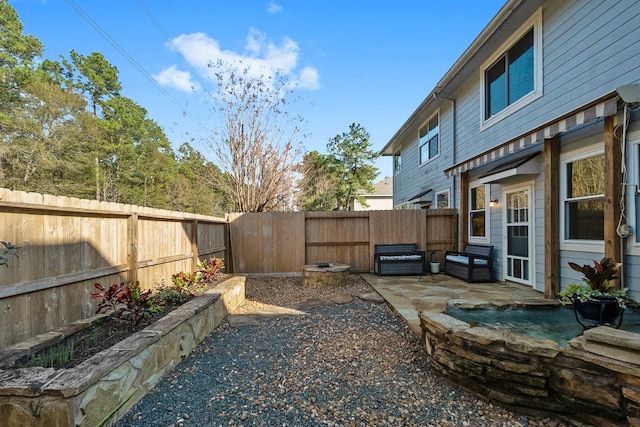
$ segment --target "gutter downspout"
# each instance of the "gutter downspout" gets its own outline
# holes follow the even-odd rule
[[[456,106],[456,99],[452,98],[441,96],[435,91],[432,96],[434,100],[443,99],[451,101],[452,109],[452,163],[453,165],[457,164],[457,149],[456,144],[457,138],[456,113],[457,115]],[[451,178],[453,179],[452,186],[452,200],[455,206],[456,188],[456,177],[455,175]]]

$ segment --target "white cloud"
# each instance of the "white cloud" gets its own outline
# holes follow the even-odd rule
[[[279,5],[273,2],[271,2],[268,7],[267,10],[268,13],[273,14],[274,14],[282,10],[282,6]]]
[[[319,88],[319,78],[317,69],[310,67],[306,67],[301,70],[298,80],[300,87],[309,89],[314,90]]]
[[[188,92],[194,90],[199,90],[199,86],[197,82],[192,81],[190,72],[177,70],[175,66],[172,66],[163,70],[158,74],[154,75],[153,78],[161,85],[175,88],[182,91]]]
[[[246,38],[246,44],[242,52],[236,52],[222,49],[218,41],[201,32],[181,35],[172,40],[173,44],[177,47],[190,65],[204,76],[211,76],[212,70],[207,66],[211,63],[215,63],[219,60],[239,68],[249,68],[250,72],[272,76],[278,71],[298,83],[299,87],[313,90],[319,88],[319,80],[318,71],[311,67],[306,67],[296,74],[300,50],[299,45],[290,38],[284,38],[279,44],[268,39],[266,34],[251,27]],[[177,71],[173,65],[158,75],[167,74],[167,83],[163,83],[157,78],[161,84],[170,84],[176,87],[180,76],[183,80],[190,81],[189,73]],[[173,80],[168,78],[175,76]]]

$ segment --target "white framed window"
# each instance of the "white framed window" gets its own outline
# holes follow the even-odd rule
[[[561,216],[562,249],[600,252],[604,247],[604,181],[605,177],[603,148],[599,147],[598,149],[584,150],[563,157],[561,161],[561,195],[562,199]]]
[[[420,165],[438,156],[439,154],[439,117],[437,113],[431,117],[427,123],[419,130],[420,158]]]
[[[393,155],[393,168],[394,174],[397,174],[401,172],[401,153],[399,152]]]
[[[640,256],[640,236],[637,235],[637,231],[640,226],[640,131],[629,132],[628,138],[627,153],[623,153],[623,158],[628,154],[628,171],[629,177],[627,187],[623,186],[623,191],[626,191],[625,205],[628,210],[628,214],[625,219],[625,222],[630,225],[633,231],[627,240],[628,245],[627,249],[628,255]]]
[[[542,65],[542,12],[540,8],[521,28],[512,35],[481,68],[481,95],[482,128],[491,126],[541,96],[543,92]]]
[[[451,207],[450,204],[450,191],[451,190],[447,189],[446,190],[440,191],[436,193],[436,209],[446,209]]]
[[[485,243],[489,243],[489,195],[490,189],[489,184],[477,184],[469,186],[469,235],[468,237],[470,242]]]

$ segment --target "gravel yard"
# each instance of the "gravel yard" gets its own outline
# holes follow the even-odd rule
[[[373,290],[358,275],[352,275],[347,287],[328,289],[302,288],[300,277],[252,278],[247,279],[247,299],[230,318],[230,324],[225,322],[121,419],[117,426],[448,426],[563,426],[559,421],[516,414],[479,399],[440,377],[430,368],[418,339],[401,318],[389,309],[387,305],[367,298]],[[268,316],[270,305],[287,306],[295,314]]]

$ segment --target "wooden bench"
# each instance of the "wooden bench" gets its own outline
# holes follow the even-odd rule
[[[374,244],[374,272],[378,275],[422,275],[424,271],[425,261],[425,252],[418,249],[417,243],[409,244]]]
[[[492,257],[493,245],[467,244],[462,252],[452,251],[445,252],[445,261],[444,268],[445,274],[470,282],[493,282],[493,259]]]

